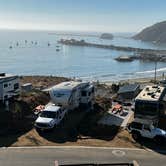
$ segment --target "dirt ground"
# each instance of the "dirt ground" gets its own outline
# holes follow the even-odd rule
[[[110,86],[100,85],[97,88],[96,97],[96,101],[98,105],[97,110],[100,112],[87,114],[85,110],[80,112],[73,112],[66,116],[66,117],[60,126],[53,131],[38,133],[33,127],[34,119],[25,119],[25,121],[30,121],[28,128],[22,129],[18,132],[8,134],[0,137],[0,147],[7,146],[54,146],[52,145],[61,146],[59,145],[68,146],[95,146],[116,147],[139,148],[147,147],[153,149],[157,147],[154,143],[148,140],[144,140],[139,142],[134,141],[132,137],[126,130],[122,130],[114,126],[98,126],[96,123],[98,119],[102,116],[103,112],[110,108],[110,98],[114,95],[111,90]],[[69,80],[69,79],[61,77],[44,76],[26,76],[21,78],[21,84],[28,83],[32,83],[33,87],[38,88],[46,88],[61,82]],[[26,94],[22,94],[21,99],[17,102],[22,103],[20,109],[17,108],[17,110],[21,110],[25,106],[29,105],[27,108],[32,110],[37,104],[44,104],[49,100],[48,96],[42,93],[35,92],[30,93]],[[24,114],[27,116],[31,116],[32,114],[29,115],[29,111]],[[164,146],[159,149],[166,149],[166,147]],[[24,123],[24,121],[19,124],[19,125]]]
[[[68,78],[61,77],[49,76],[21,76],[20,79],[20,83],[23,84],[28,83],[32,83],[33,87],[38,88],[46,88],[62,82],[65,81],[71,80]]]

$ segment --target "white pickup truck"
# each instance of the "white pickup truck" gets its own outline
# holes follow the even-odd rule
[[[64,117],[67,111],[67,109],[64,109],[60,107],[53,104],[48,104],[50,105],[46,105],[46,107],[44,109],[39,115],[35,122],[35,128],[38,130],[42,130],[53,129],[55,126],[59,124]]]
[[[154,127],[151,123],[151,125],[139,123],[137,122],[131,122],[133,123],[129,124],[127,128],[129,132],[130,132],[135,140],[137,140],[141,137],[145,137],[147,138],[154,139],[157,143],[161,144],[159,143],[164,143],[166,140],[166,131],[163,130],[159,128]]]

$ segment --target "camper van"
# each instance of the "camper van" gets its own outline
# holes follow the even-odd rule
[[[54,86],[55,87],[52,87],[49,93],[52,101],[55,104],[61,106],[70,110],[72,110],[79,107],[80,106],[84,106],[89,108],[93,108],[94,100],[94,87],[91,83],[87,82],[75,81],[67,81],[69,82],[64,82]]]
[[[158,119],[163,113],[164,115],[164,110],[165,106],[164,102],[166,91],[166,89],[164,87],[156,85],[152,85],[154,86],[146,86],[138,95],[135,99],[135,112],[134,114],[135,118],[139,119],[154,120]]]

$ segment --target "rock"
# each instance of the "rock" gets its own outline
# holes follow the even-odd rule
[[[112,40],[114,36],[110,33],[105,33],[101,34],[100,38],[103,39],[107,39]]]

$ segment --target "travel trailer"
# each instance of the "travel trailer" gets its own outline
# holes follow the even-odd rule
[[[164,87],[156,85],[152,86],[146,86],[138,95],[135,100],[135,118],[154,120],[160,118],[158,117],[164,114],[164,110],[165,106],[164,101],[166,93],[166,89]]]
[[[13,97],[14,96],[18,95],[20,91],[19,77],[15,75],[12,75],[4,73],[0,73],[0,101],[4,102]]]
[[[94,87],[91,83],[87,82],[75,81],[70,81],[68,82],[64,82],[54,86],[55,87],[52,87],[49,93],[52,101],[55,104],[61,106],[70,110],[72,110],[80,106],[81,107],[93,108],[94,102]]]

